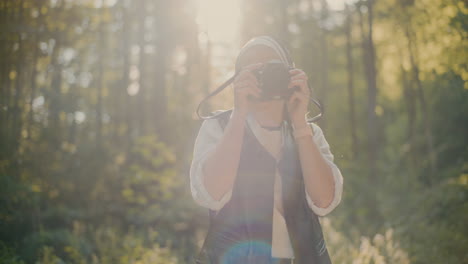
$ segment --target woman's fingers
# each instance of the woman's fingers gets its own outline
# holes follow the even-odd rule
[[[236,79],[240,79],[247,78],[247,76],[251,76],[249,78],[256,78],[251,71],[255,69],[261,68],[260,67],[264,64],[262,63],[258,63],[254,64],[251,64],[246,66],[241,70],[236,78]]]
[[[307,78],[306,79],[308,78],[304,71],[300,69],[296,68],[289,70],[290,76],[292,77],[296,75],[303,75]]]
[[[258,98],[261,92],[259,87],[258,86],[258,81],[254,74],[250,71],[257,68],[262,67],[262,63],[258,63],[256,64],[252,64],[245,67],[243,69],[238,75],[235,79],[234,82],[235,89],[238,90],[240,95],[249,96],[247,95],[252,95]]]
[[[235,98],[235,108],[240,110],[240,112],[245,113],[249,111],[249,99],[256,98],[260,97],[260,90],[258,87],[258,81],[254,74],[251,71],[262,66],[262,63],[258,63],[256,64],[248,65],[241,70],[237,75],[233,82],[234,88]]]
[[[253,87],[249,86],[248,86],[243,89],[238,91],[238,95],[245,99],[246,100],[250,98],[256,98],[260,97],[260,93],[256,90],[251,88]]]
[[[237,94],[241,95],[245,95],[245,96],[250,94],[255,96],[259,96],[261,91],[260,90],[255,83],[251,80],[245,80],[236,84],[236,88],[235,89]]]
[[[288,88],[290,88],[298,86],[299,88],[299,92],[308,97],[310,95],[310,91],[307,84],[308,77],[302,69],[294,68],[296,69],[292,69],[289,71],[291,79]]]
[[[238,89],[240,86],[244,86],[248,85],[258,88],[258,81],[257,79],[252,73],[248,72],[243,72],[243,73],[238,75],[238,80],[237,78],[234,82],[234,89]]]
[[[308,78],[306,74],[305,73],[301,73],[296,75],[291,76],[291,80],[301,79],[306,80],[308,80]]]
[[[298,95],[300,94],[295,93],[292,95],[291,96],[288,101],[289,105],[293,105],[293,102],[297,100],[299,100],[299,101],[303,99]]]
[[[306,82],[304,79],[298,79],[296,80],[291,80],[288,86],[288,87],[299,86],[306,86],[307,83]]]
[[[251,79],[245,79],[240,81],[235,84],[236,87],[239,88],[246,86],[251,86],[255,87],[257,85],[255,81]]]
[[[250,89],[257,93],[261,93],[260,88],[259,89],[257,83],[250,79],[246,79],[241,81],[236,84],[235,85],[235,89],[239,90],[242,89]]]
[[[235,82],[241,81],[243,80],[250,79],[256,82],[257,82],[257,78],[249,71],[241,71],[236,77],[234,81]]]
[[[289,85],[288,83],[288,88],[292,88],[299,85],[301,92],[308,93],[309,91],[308,87],[307,86],[307,82],[303,80],[292,80],[294,81],[290,81]]]
[[[264,64],[262,63],[257,63],[255,64],[251,64],[244,67],[239,73],[235,80],[239,80],[247,78],[251,78],[256,80],[254,81],[257,81],[257,79],[253,73],[251,71],[259,68]]]
[[[307,85],[307,81],[303,79],[299,79],[295,80],[291,80],[288,86],[288,88],[299,87],[298,93],[299,92],[303,94],[303,95],[308,97],[310,94],[310,90],[309,90]]]

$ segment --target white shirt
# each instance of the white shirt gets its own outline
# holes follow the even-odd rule
[[[203,122],[195,142],[192,164],[190,170],[190,183],[192,196],[198,205],[218,211],[229,201],[232,195],[232,189],[226,193],[220,200],[216,200],[209,194],[204,185],[202,179],[203,175],[202,166],[210,152],[214,151],[217,143],[223,135],[223,131],[216,119],[208,119]],[[281,182],[278,170],[276,170],[275,180],[273,224],[272,237],[272,257],[281,258],[294,258],[294,256],[285,221],[283,214],[281,192]],[[306,198],[309,206],[317,216],[324,216],[331,212],[341,201],[343,186],[343,178],[339,169],[333,162],[334,157],[320,127],[315,124],[311,124],[314,134],[313,139],[327,163],[329,164],[332,169],[335,184],[333,201],[328,207],[322,208],[315,205],[306,191]],[[261,144],[278,160],[282,144],[281,130],[276,131],[272,131],[262,128],[250,113],[247,118],[247,123]]]

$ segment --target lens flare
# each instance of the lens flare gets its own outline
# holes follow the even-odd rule
[[[271,246],[263,241],[244,241],[238,243],[234,245],[225,252],[221,259],[221,264],[233,264],[246,262],[253,263],[254,259],[256,263],[271,263]]]

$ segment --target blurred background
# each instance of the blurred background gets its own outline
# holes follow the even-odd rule
[[[468,263],[468,75],[467,58],[468,1],[443,0],[133,0],[0,0],[0,263],[137,263],[144,264],[189,263],[203,241],[208,225],[208,210],[197,205],[191,197],[188,174],[195,139],[201,124],[194,112],[200,100],[233,74],[235,58],[241,46],[253,36],[267,34],[279,37],[289,46],[297,66],[308,74],[310,85],[325,108],[325,118],[318,123],[322,127],[344,177],[344,191],[341,203],[333,212],[321,219],[333,263],[367,264],[406,263]],[[204,106],[204,112],[232,107],[232,89],[227,89]]]

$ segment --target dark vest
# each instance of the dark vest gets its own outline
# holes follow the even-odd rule
[[[295,264],[331,264],[318,217],[310,208],[307,203],[303,178],[297,148],[290,132],[283,133],[284,141],[282,159],[277,162],[273,156],[258,141],[250,127],[246,124],[238,171],[234,184],[231,200],[216,214],[210,209],[210,226],[202,248],[196,258],[196,263],[205,264],[269,264],[271,256],[272,232],[272,224],[274,205],[274,178],[277,166],[282,180],[282,194],[284,209],[284,215],[294,254]],[[223,130],[229,120],[232,109],[228,110],[217,117]],[[292,131],[288,129],[284,131]]]

